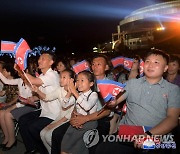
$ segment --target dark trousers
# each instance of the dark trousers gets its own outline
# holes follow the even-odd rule
[[[44,117],[39,117],[39,116],[41,112],[40,110],[32,112],[31,112],[20,117],[18,123],[19,121],[19,127],[20,133],[22,137],[24,143],[27,151],[31,151],[37,149],[38,149],[41,154],[45,154],[48,153],[41,140],[40,135],[40,131],[46,126],[52,122],[54,120]]]
[[[64,135],[70,125],[70,123],[68,122],[64,124],[55,129],[52,134],[52,143],[51,150],[51,154],[60,154],[61,150],[61,143]]]
[[[99,133],[99,140],[98,144],[95,145],[90,148],[89,149],[89,154],[95,154],[96,149],[100,143],[101,144],[103,142],[103,138],[102,135],[108,135],[109,134],[110,126],[110,119],[112,118],[106,117],[103,118],[98,120],[98,125],[97,129]]]

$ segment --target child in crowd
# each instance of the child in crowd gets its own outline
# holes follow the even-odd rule
[[[71,114],[74,107],[75,99],[72,95],[68,88],[69,83],[70,81],[74,81],[74,72],[71,70],[67,70],[61,71],[60,78],[60,86],[62,87],[58,87],[54,92],[47,94],[44,93],[39,90],[37,86],[36,88],[35,85],[33,90],[44,100],[47,101],[53,100],[58,98],[60,103],[60,110],[59,115],[56,119],[55,121],[45,127],[40,133],[41,138],[43,142],[49,153],[51,153],[51,138],[53,130],[61,125],[62,125],[70,120]],[[62,102],[68,100],[71,105],[67,108],[63,108],[62,106]]]
[[[93,87],[94,83],[94,78],[93,74],[88,71],[82,71],[77,75],[76,86],[74,84],[71,80],[69,87],[70,92],[74,95],[77,100],[76,101],[74,112],[78,112],[76,113],[79,114],[86,115],[91,114],[97,111],[97,107],[98,97],[97,93],[92,91],[91,88]],[[88,153],[88,149],[87,149],[83,140],[83,135],[87,130],[92,129],[97,127],[97,121],[93,121],[85,123],[82,127],[81,127],[78,129],[70,125],[63,138],[61,146],[62,152],[60,153],[64,154],[69,153],[77,154],[84,153],[82,154]],[[65,103],[64,101],[64,107],[69,107],[67,106],[72,105],[68,99]],[[76,89],[77,86],[78,92]]]

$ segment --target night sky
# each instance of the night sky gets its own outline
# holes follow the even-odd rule
[[[140,8],[157,3],[162,2],[162,0],[10,0],[0,0],[0,18],[1,22],[0,37],[1,40],[7,40],[17,42],[20,38],[24,38],[32,48],[39,45],[56,46],[58,52],[62,52],[66,51],[71,52],[82,52],[91,51],[93,47],[100,43],[111,41],[111,34],[117,31],[117,26],[122,19],[133,11]]]

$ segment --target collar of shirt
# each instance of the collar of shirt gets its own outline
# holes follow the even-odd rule
[[[164,88],[164,78],[162,77],[160,81],[157,83],[152,85],[154,85],[158,84],[162,87],[160,88]],[[141,82],[144,83],[142,82],[147,82],[149,85],[149,82],[147,81],[145,76],[143,77],[142,78]]]
[[[82,92],[83,93],[79,93],[81,94],[87,98],[92,91],[91,88],[90,90],[84,93]]]
[[[42,76],[46,74],[48,72],[53,71],[52,68],[49,68],[46,72],[45,74],[41,73],[40,76]]]

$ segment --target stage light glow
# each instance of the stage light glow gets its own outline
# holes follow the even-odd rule
[[[138,0],[135,5],[133,2],[124,1],[118,2],[117,0],[105,1],[103,2],[95,0],[86,0],[88,1],[80,0],[72,1],[68,0],[64,1],[63,0],[59,1],[55,0],[47,1],[48,0],[44,0],[40,1],[36,1],[34,4],[32,1],[21,1],[16,5],[9,4],[10,10],[9,8],[10,11],[14,9],[16,13],[20,13],[24,12],[26,14],[33,16],[37,16],[38,15],[43,16],[62,17],[60,16],[66,17],[70,16],[70,17],[74,16],[83,17],[95,17],[113,18],[122,19],[136,9],[149,5],[149,2],[147,2],[143,0]],[[156,3],[154,1],[151,5]]]
[[[165,27],[160,27],[156,28],[157,31],[161,31],[165,30]]]

